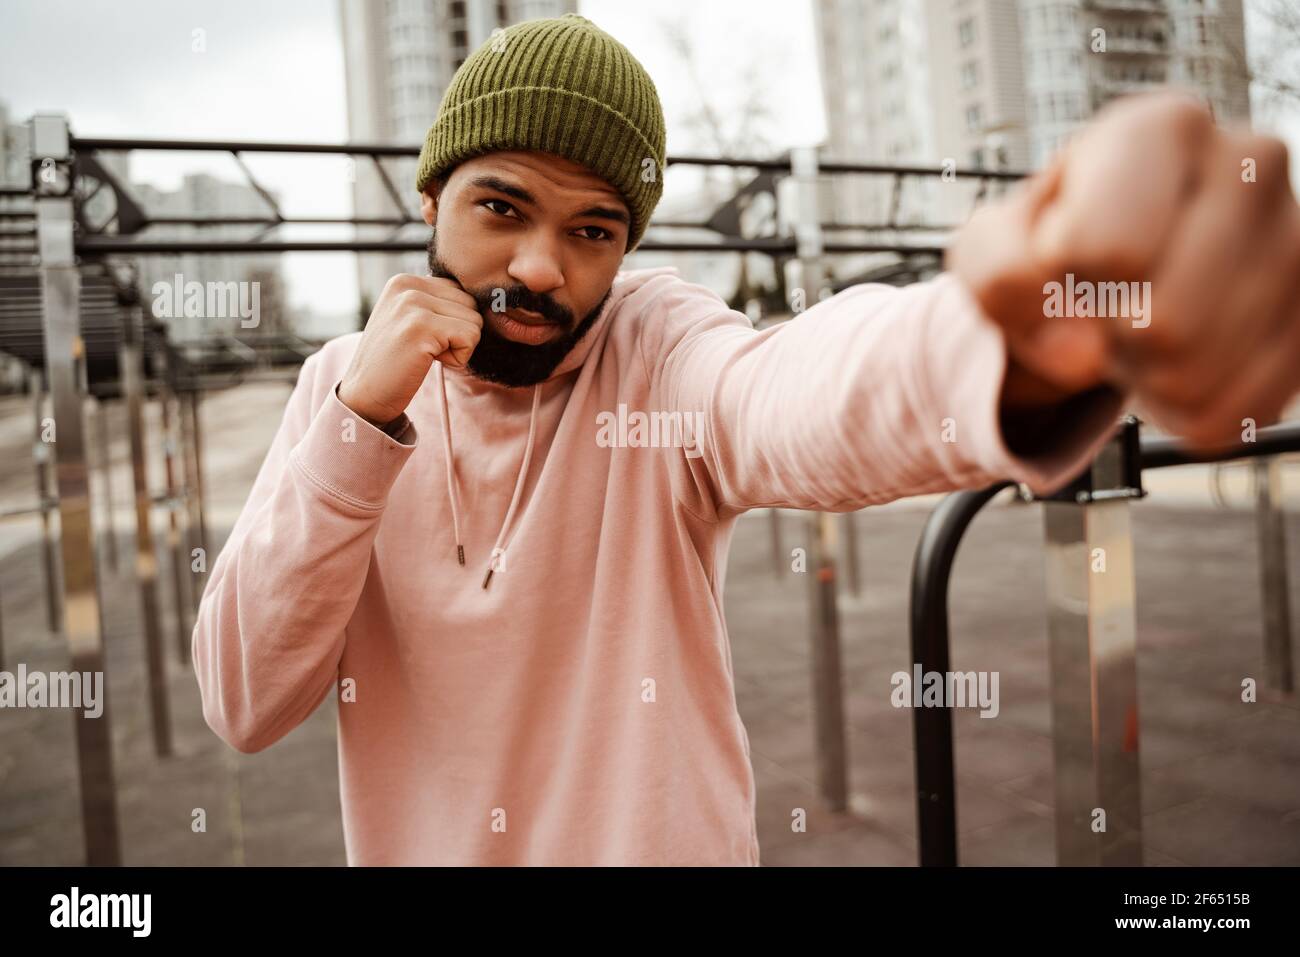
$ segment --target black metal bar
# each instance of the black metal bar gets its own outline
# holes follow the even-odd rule
[[[398,211],[403,217],[407,216],[407,211],[391,177],[378,156],[372,155],[371,160],[386,191]]]
[[[327,225],[354,226],[358,225],[401,226],[423,223],[421,219],[407,215],[402,218],[392,216],[368,217],[287,216],[279,220],[265,216],[251,215],[204,216],[162,214],[148,216],[145,226],[168,225],[217,226],[238,225]],[[845,223],[832,222],[819,224],[824,231],[921,232],[947,233],[960,228],[960,224],[948,223],[937,224]],[[697,222],[654,221],[651,225],[659,229],[675,228],[714,231],[707,223]],[[31,219],[34,215],[31,211],[9,212],[0,210],[0,219]]]
[[[949,670],[948,585],[957,549],[967,527],[977,514],[999,491],[1015,483],[1002,482],[980,490],[963,490],[947,496],[931,514],[923,530],[914,558],[910,609],[912,661],[920,665],[922,674],[932,671],[945,673]],[[953,866],[957,865],[956,802],[951,710],[944,708],[913,708],[913,722],[916,764],[919,863],[923,866]]]
[[[265,216],[245,215],[203,217],[199,216],[151,215],[148,219],[146,226],[166,225],[222,226],[229,225],[336,225],[343,226],[366,225],[405,225],[422,221],[412,218],[399,219],[394,217],[358,217],[350,218],[289,216],[279,220]]]
[[[350,240],[328,241],[290,240],[259,241],[249,240],[158,239],[154,240],[129,237],[87,236],[76,243],[76,253],[121,255],[134,254],[216,253],[339,252],[418,252],[426,250],[426,240]],[[795,239],[727,239],[719,241],[667,241],[645,240],[638,247],[638,251],[717,252],[759,252],[775,255],[794,255],[797,249]],[[825,243],[823,247],[825,253],[881,253],[942,255],[947,247],[940,245],[902,245],[895,243]]]
[[[871,163],[833,160],[818,160],[818,173],[852,173],[868,175],[929,176],[943,175],[980,180],[1019,180],[1031,174],[1027,171],[962,169],[951,169],[943,167]],[[771,158],[765,159],[737,157],[730,158],[679,155],[667,157],[667,164],[742,167],[773,171],[791,171],[789,158]]]
[[[894,177],[891,192],[890,206],[888,218],[889,228],[895,228],[901,203],[901,197],[903,180],[903,176],[899,175]]]
[[[1207,453],[1194,453],[1184,449],[1177,439],[1168,437],[1155,437],[1143,438],[1141,442],[1141,467],[1147,469],[1260,457],[1300,451],[1300,422],[1280,424],[1257,430],[1255,442],[1244,443]]]
[[[395,156],[418,156],[421,147],[389,144],[342,143],[338,144],[287,142],[225,141],[70,136],[70,144],[74,150],[126,151],[131,150],[218,152],[267,152],[333,154],[365,154]]]
[[[282,222],[283,218],[281,211],[274,197],[260,184],[246,164],[238,151],[232,151],[231,154],[234,160],[244,174],[249,184],[258,194],[270,209],[277,223]]]
[[[1001,482],[984,489],[955,492],[944,499],[927,520],[914,559],[911,589],[910,629],[913,660],[922,665],[922,671],[948,671],[950,648],[947,596],[953,561],[963,535],[981,508],[1011,482]],[[954,768],[951,712],[944,708],[916,708],[914,714],[918,816],[918,853],[921,866],[954,866],[957,862]],[[1257,430],[1255,441],[1205,453],[1188,452],[1175,437],[1148,437],[1140,440],[1142,470],[1300,452],[1300,422],[1289,422]]]
[[[73,136],[70,140],[73,149],[122,151],[129,150],[311,153],[324,154],[348,154],[382,156],[418,156],[422,147],[415,145],[346,143],[338,144],[288,142],[226,141],[86,137]],[[1008,170],[948,169],[937,167],[825,160],[819,162],[819,172],[919,176],[945,175],[980,180],[1014,180],[1026,177],[1029,172]],[[716,157],[679,155],[666,157],[666,165],[694,165],[739,167],[778,171],[790,171],[790,158]]]

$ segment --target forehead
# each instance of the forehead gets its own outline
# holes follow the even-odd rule
[[[539,198],[549,196],[559,200],[576,202],[598,199],[626,210],[626,205],[617,189],[590,169],[565,157],[538,151],[499,151],[471,158],[458,165],[453,172],[452,180],[467,185],[483,176],[491,176],[522,187]]]

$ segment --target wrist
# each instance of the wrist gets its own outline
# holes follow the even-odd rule
[[[999,423],[1006,446],[1017,454],[1027,454],[1041,445],[1062,423],[1081,399],[1101,387],[1067,390],[1036,374],[1019,362],[1008,352],[1006,370],[999,399]]]
[[[409,419],[404,412],[395,419],[379,427],[386,435],[396,440],[400,439],[401,435],[406,432],[409,425]]]
[[[335,395],[343,405],[356,415],[371,425],[382,430],[401,419],[404,413],[394,420],[379,419],[365,412],[352,400],[344,395],[341,380],[335,387]]]

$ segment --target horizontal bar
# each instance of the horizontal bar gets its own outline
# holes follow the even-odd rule
[[[287,142],[224,141],[95,137],[71,136],[70,143],[71,149],[115,151],[141,150],[164,151],[271,152],[349,155],[418,156],[421,147],[388,144],[346,143],[340,144]]]
[[[1255,442],[1239,444],[1203,453],[1193,453],[1183,447],[1177,439],[1170,437],[1151,437],[1141,439],[1141,466],[1143,470],[1201,463],[1207,463],[1275,455],[1291,452],[1300,452],[1300,422],[1287,422],[1257,430]]]
[[[160,240],[89,236],[76,241],[75,249],[78,254],[118,254],[228,253],[335,252],[423,252],[428,244],[423,240],[352,240],[330,241],[280,240],[271,241],[178,239]],[[760,252],[775,255],[794,255],[797,249],[795,239],[735,239],[723,241],[642,241],[637,250],[689,252]],[[854,253],[943,254],[945,247],[934,245],[905,245],[885,243],[824,243],[823,250],[827,254]]]
[[[257,215],[204,217],[164,215],[155,216],[149,215],[143,224],[145,228],[156,225],[278,225],[394,225],[423,224],[424,220],[412,217],[402,219],[395,217],[344,218],[332,217],[285,217],[281,219]]]
[[[405,225],[424,224],[423,220],[417,217],[358,217],[354,218],[293,216],[280,219],[255,215],[209,216],[149,215],[143,223],[144,228],[159,225],[223,226],[228,225]],[[819,224],[821,229],[829,231],[910,232],[924,231],[940,233],[950,232],[960,228],[960,224],[892,223],[848,223],[828,222]],[[669,228],[692,229],[716,232],[715,228],[704,222],[656,221],[650,225],[660,229]],[[33,219],[35,212],[7,213],[0,211],[0,218]]]
[[[353,143],[336,144],[288,142],[224,141],[88,137],[72,136],[70,140],[72,149],[117,151],[134,150],[308,153],[323,154],[394,156],[418,156],[422,147],[391,144]],[[1029,175],[1022,171],[963,168],[948,170],[942,167],[878,164],[819,159],[818,168],[820,173],[849,173],[914,176],[937,176],[946,174],[958,177],[978,179],[1016,180]],[[774,171],[790,171],[790,158],[716,157],[681,155],[666,157],[666,165],[689,165],[743,167]]]

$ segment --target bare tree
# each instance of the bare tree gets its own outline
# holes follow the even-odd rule
[[[688,79],[696,99],[696,106],[686,114],[684,125],[717,156],[767,155],[773,148],[763,129],[774,119],[769,106],[770,94],[766,86],[768,74],[755,59],[741,67],[737,86],[744,93],[733,101],[722,103],[703,81],[699,65],[699,54],[688,28],[682,20],[661,19],[658,25],[663,38],[680,63],[683,75]],[[750,281],[746,253],[740,253],[740,267],[737,288],[728,304],[743,309],[745,303],[766,291]],[[734,195],[744,184],[740,169],[726,166],[722,175]],[[714,167],[705,167],[705,182],[711,182]]]
[[[1262,25],[1253,41],[1248,62],[1244,50],[1230,49],[1230,54],[1265,100],[1277,105],[1288,106],[1300,105],[1300,4],[1293,0],[1246,0],[1248,12],[1252,11]]]

